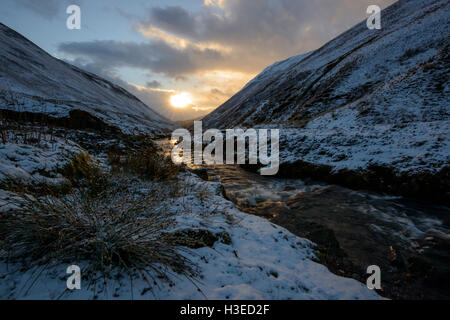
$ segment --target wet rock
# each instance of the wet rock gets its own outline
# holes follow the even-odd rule
[[[331,229],[322,228],[308,234],[307,233],[307,238],[324,248],[327,253],[332,254],[340,255],[344,256],[345,254],[340,247],[339,242],[338,242],[334,233]]]
[[[390,262],[392,266],[399,269],[400,270],[404,270],[406,266],[403,256],[394,249],[393,246],[391,246],[389,247],[390,255]]]
[[[425,278],[430,270],[432,269],[432,265],[431,265],[422,258],[418,256],[413,256],[408,258],[408,271],[409,275],[417,278],[422,277],[420,278]]]
[[[199,169],[192,169],[191,172],[195,174],[203,180],[208,181],[208,174],[207,169],[201,168],[197,168]]]

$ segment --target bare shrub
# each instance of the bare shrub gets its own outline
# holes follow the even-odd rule
[[[56,196],[62,196],[72,191],[72,186],[70,182],[63,182],[56,184],[50,184],[40,180],[30,177],[30,181],[24,181],[17,177],[11,176],[7,176],[0,181],[0,189],[6,190],[14,193],[34,195],[35,196],[49,195]]]
[[[63,176],[67,178],[71,183],[75,187],[87,187],[90,191],[95,193],[101,191],[104,185],[108,183],[107,179],[107,175],[96,165],[90,155],[82,152],[77,155],[60,170]]]

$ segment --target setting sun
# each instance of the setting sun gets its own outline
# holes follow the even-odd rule
[[[171,96],[170,101],[172,106],[176,107],[177,108],[184,108],[191,104],[192,103],[192,99],[190,94],[186,92],[184,92]]]

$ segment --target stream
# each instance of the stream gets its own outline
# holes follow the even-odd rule
[[[365,283],[369,276],[366,271],[369,265],[378,265],[381,270],[381,289],[377,292],[384,297],[395,299],[450,299],[450,208],[431,204],[417,202],[413,200],[363,191],[357,191],[342,187],[318,182],[262,176],[245,170],[237,165],[222,165],[220,166],[189,166],[190,170],[205,180],[222,183],[225,197],[236,204],[242,211],[265,218],[299,236],[307,238],[317,244],[317,261],[327,266],[330,271],[341,276],[350,277]],[[169,156],[172,145],[169,140],[158,140],[158,144]]]

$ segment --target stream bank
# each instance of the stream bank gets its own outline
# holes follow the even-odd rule
[[[338,275],[353,278],[365,284],[368,276],[366,272],[368,266],[377,264],[381,269],[381,278],[382,290],[377,291],[380,295],[393,299],[450,299],[450,209],[446,206],[423,203],[397,196],[389,196],[378,193],[353,190],[332,184],[322,183],[307,180],[262,176],[238,166],[228,165],[224,166],[189,166],[191,170],[205,180],[221,182],[224,196],[238,206],[244,212],[265,218],[299,236],[309,239],[318,245],[316,255],[319,262],[327,266],[329,270]]]

